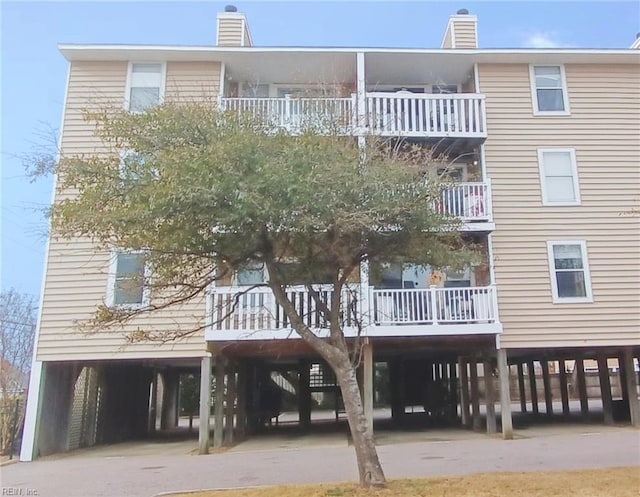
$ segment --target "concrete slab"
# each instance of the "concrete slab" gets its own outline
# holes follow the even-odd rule
[[[223,452],[204,456],[165,453],[145,454],[151,444],[143,444],[138,448],[131,447],[131,455],[124,453],[128,444],[73,452],[65,456],[44,458],[31,463],[22,463],[0,468],[4,493],[16,495],[38,495],[42,497],[123,497],[151,497],[161,492],[205,488],[287,483],[302,483],[356,480],[357,472],[353,447],[339,446],[280,448]],[[507,441],[474,433],[466,439],[419,441],[381,445],[378,451],[387,476],[391,478],[498,471],[553,470],[640,465],[640,432],[630,427],[594,425],[581,425],[567,430],[567,426],[536,427],[520,439]]]

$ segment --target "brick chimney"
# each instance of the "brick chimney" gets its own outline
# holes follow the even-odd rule
[[[449,48],[470,49],[477,48],[477,16],[469,14],[468,9],[459,9],[456,14],[450,16],[442,43],[440,48]]]
[[[216,42],[217,46],[232,46],[239,47],[252,45],[248,24],[244,14],[237,11],[237,8],[233,5],[227,5],[223,12],[217,13],[217,35]]]

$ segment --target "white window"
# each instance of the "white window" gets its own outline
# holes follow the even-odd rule
[[[532,65],[530,68],[530,77],[534,114],[555,115],[565,115],[569,114],[569,106],[565,74],[563,66],[538,66]]]
[[[125,101],[125,105],[127,109],[133,112],[141,112],[162,102],[164,90],[164,83],[165,65],[160,63],[130,63],[129,68],[127,90]]]
[[[240,267],[236,272],[236,284],[239,286],[250,286],[260,284],[266,282],[264,264],[257,262],[251,262],[253,263],[248,263]]]
[[[149,297],[149,289],[147,284],[148,276],[148,268],[145,262],[145,254],[140,252],[116,251],[112,253],[109,276],[109,284],[107,294],[107,305],[134,308],[148,305]]]
[[[582,240],[572,240],[568,241],[547,241],[553,299],[553,303],[566,303],[589,302],[593,301],[587,254],[586,242]]]
[[[543,205],[580,205],[580,194],[575,153],[575,149],[549,148],[551,149],[538,149],[538,157],[542,197]]]

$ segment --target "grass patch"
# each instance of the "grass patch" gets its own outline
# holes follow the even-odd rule
[[[640,469],[636,467],[618,467],[614,468],[568,471],[483,473],[459,476],[437,477],[414,479],[392,480],[385,489],[367,491],[352,483],[344,483],[305,485],[282,485],[266,487],[225,490],[214,490],[184,494],[172,494],[173,497],[420,497],[568,497],[638,497],[640,493]]]

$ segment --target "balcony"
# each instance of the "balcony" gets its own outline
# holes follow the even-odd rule
[[[245,113],[274,127],[283,129],[291,133],[298,133],[309,127],[317,130],[347,135],[352,134],[356,124],[356,104],[355,95],[345,98],[289,97],[289,96],[273,98],[269,97],[261,98],[256,97],[222,98],[219,103],[222,109]]]
[[[218,339],[223,338],[229,332],[239,333],[241,337],[248,338],[261,332],[273,332],[276,336],[287,337],[293,333],[291,325],[282,307],[277,301],[269,288],[255,288],[248,290],[241,287],[217,287],[210,296],[211,320],[211,331],[216,334]],[[331,306],[332,285],[317,285],[313,287],[317,298],[304,286],[289,287],[286,291],[288,297],[294,304],[305,324],[315,331],[328,330],[329,325],[319,305]],[[343,289],[340,319],[345,329],[355,331],[360,314],[360,301],[359,286]]]
[[[424,94],[404,92],[391,93],[381,92],[371,92],[366,94],[367,124],[370,133],[385,136],[483,139],[487,137],[485,103],[484,94]]]
[[[356,95],[348,97],[225,97],[220,99],[221,109],[247,113],[274,126],[296,134],[308,127],[346,135],[364,133],[369,133],[382,136],[395,136],[425,138],[460,138],[481,141],[487,137],[486,126],[485,99],[483,94],[435,94],[368,92],[365,97],[365,109],[358,109]]]
[[[436,205],[436,210],[460,218],[465,224],[467,230],[471,228],[474,223],[488,223],[492,224],[491,184],[489,180],[482,182],[465,182],[457,183],[448,188],[441,193],[441,198]],[[488,224],[482,227],[489,231],[493,228]]]
[[[499,333],[503,330],[498,318],[496,291],[494,286],[455,288],[385,289],[369,288],[368,292],[363,292],[360,284],[343,289],[343,300],[339,318],[346,336],[356,336],[360,327],[364,336],[421,336]],[[209,325],[205,334],[206,339],[212,341],[298,338],[289,320],[269,289],[261,288],[246,290],[240,287],[218,287],[209,295],[208,308]],[[320,336],[329,336],[328,322],[317,304],[331,306],[331,285],[320,285],[315,288],[317,298],[313,297],[306,287],[291,287],[286,291],[306,325]]]

